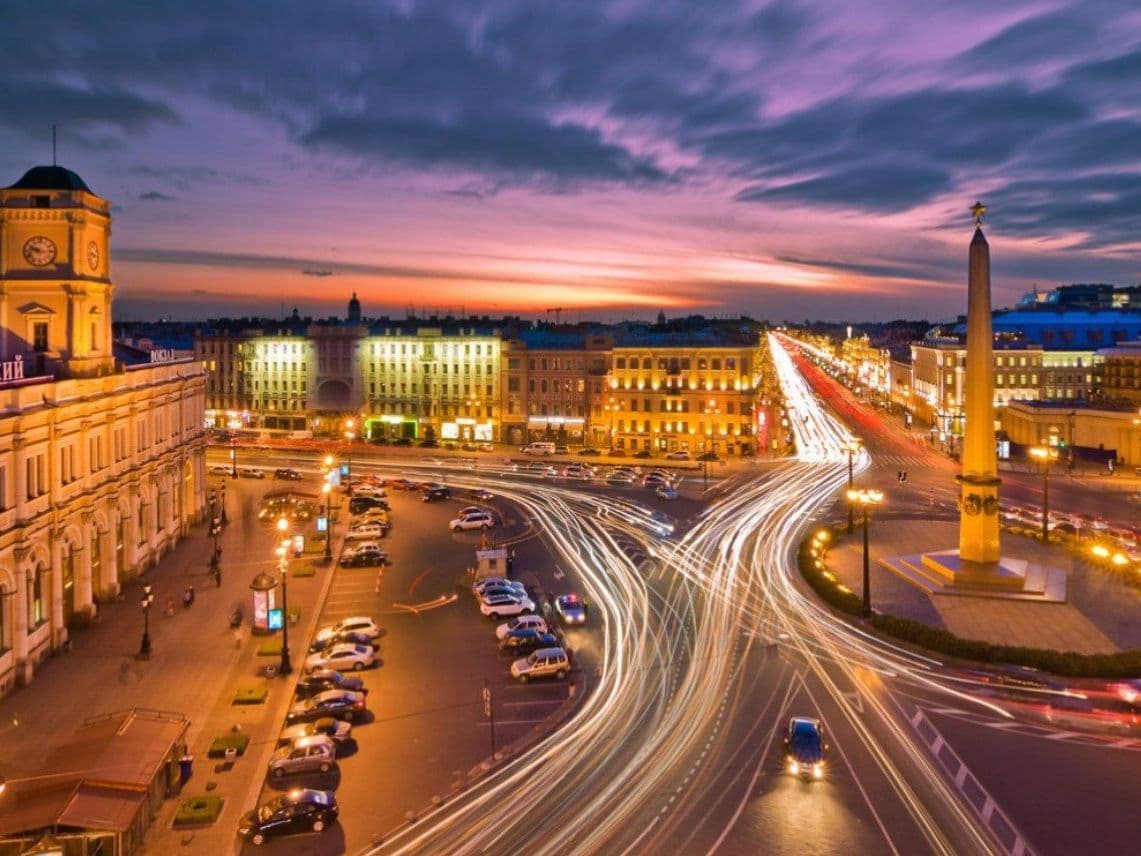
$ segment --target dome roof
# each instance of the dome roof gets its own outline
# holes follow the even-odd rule
[[[54,166],[37,166],[28,170],[20,180],[6,189],[47,190],[78,190],[94,194],[79,175],[74,172],[63,167]]]

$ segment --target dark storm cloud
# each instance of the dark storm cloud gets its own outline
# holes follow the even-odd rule
[[[746,188],[735,195],[735,200],[743,202],[780,201],[806,205],[823,204],[887,212],[908,209],[951,187],[951,176],[947,171],[932,167],[914,167],[885,163],[881,164],[867,164],[857,169],[838,170],[820,177],[776,186],[755,186]]]
[[[119,87],[99,85],[83,86],[28,80],[20,74],[0,77],[0,111],[6,124],[31,136],[42,138],[54,123],[60,125],[63,133],[69,137],[98,139],[108,132],[121,136],[144,131],[155,123],[177,121],[177,116],[174,110],[161,101],[144,97]]]
[[[669,177],[649,159],[636,157],[623,147],[606,142],[596,130],[572,123],[555,124],[520,116],[491,116],[474,114],[447,121],[424,119],[376,119],[345,116],[324,118],[299,139],[304,146],[330,147],[367,156],[373,155],[423,166],[447,164],[484,172],[562,180],[619,180],[631,182],[661,182]]]

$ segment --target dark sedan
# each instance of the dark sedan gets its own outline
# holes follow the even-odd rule
[[[433,486],[422,491],[422,502],[431,502],[442,501],[450,498],[450,492],[448,488],[443,486]]]
[[[300,722],[312,721],[324,717],[332,717],[352,721],[366,710],[366,698],[363,693],[341,690],[327,690],[311,698],[299,702],[292,706],[285,720],[290,725]]]
[[[239,822],[238,833],[244,839],[255,845],[264,844],[268,838],[309,831],[321,832],[337,820],[338,808],[334,793],[327,791],[304,789],[296,789],[275,798],[243,816]]]
[[[387,564],[388,556],[383,550],[366,549],[343,555],[338,562],[341,567],[379,567]]]
[[[501,653],[518,657],[526,655],[536,650],[560,646],[558,639],[553,633],[541,633],[531,628],[512,630],[499,641],[499,648]]]
[[[365,693],[369,692],[359,676],[345,675],[334,670],[317,670],[312,673],[300,679],[295,690],[296,694],[300,697],[309,697],[317,695],[328,690],[337,689]]]
[[[316,639],[310,644],[309,653],[317,653],[325,650],[335,645],[343,643],[357,645],[368,645],[376,648],[374,640],[365,634],[353,632],[345,632],[332,635],[322,639]]]

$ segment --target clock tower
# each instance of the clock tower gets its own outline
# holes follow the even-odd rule
[[[38,166],[29,170],[18,182],[0,190],[0,360],[22,359],[24,376],[92,377],[114,372],[111,325],[112,286],[109,269],[110,203],[94,194],[78,174],[59,166]]]

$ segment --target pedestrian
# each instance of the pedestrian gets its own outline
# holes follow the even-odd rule
[[[508,578],[514,571],[515,551],[513,547],[509,553],[506,560],[506,570]]]
[[[195,593],[192,585],[187,585],[187,586],[184,592],[183,599],[184,608],[188,608],[193,605],[195,598]]]
[[[220,566],[216,566],[213,571],[214,578],[216,585],[216,587],[220,588],[222,583],[222,574]]]
[[[175,612],[175,600],[173,597],[169,597],[166,602],[165,612],[168,617],[172,617]]]

